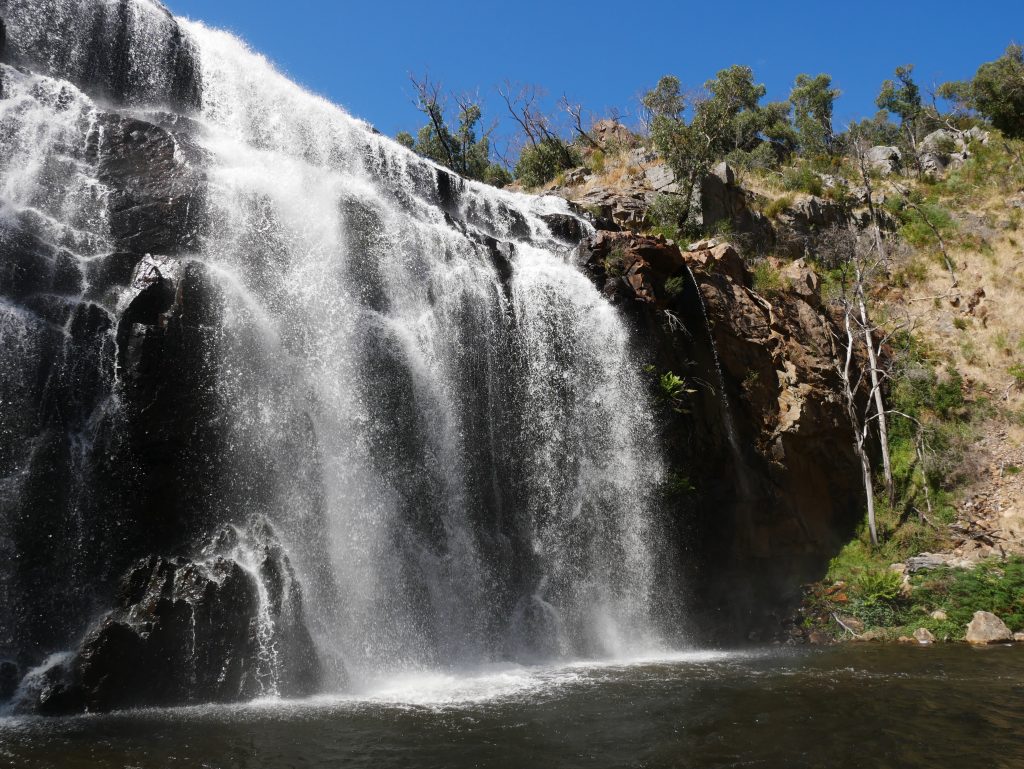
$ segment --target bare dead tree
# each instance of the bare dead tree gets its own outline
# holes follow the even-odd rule
[[[446,99],[440,82],[431,80],[428,73],[420,79],[410,73],[409,78],[415,90],[417,99],[416,104],[418,109],[426,114],[430,120],[438,140],[449,162],[449,167],[457,170],[456,155],[455,149],[451,144],[448,131],[444,123],[444,113],[446,105]]]
[[[888,436],[888,425],[880,379],[879,363],[874,344],[872,323],[868,312],[865,287],[868,281],[881,271],[887,271],[888,257],[877,210],[873,200],[873,190],[866,157],[866,144],[860,136],[855,136],[853,145],[866,194],[867,203],[871,219],[874,251],[874,260],[862,258],[859,248],[855,247],[852,263],[854,274],[855,297],[869,360],[869,370],[878,423],[879,439],[886,492],[890,506],[895,505],[895,490]]]
[[[867,509],[867,519],[871,544],[878,545],[877,525],[874,498],[874,487],[870,457],[866,447],[869,431],[869,421],[862,418],[858,405],[858,394],[862,388],[863,371],[856,363],[857,338],[853,318],[852,305],[846,304],[843,308],[843,324],[842,335],[830,328],[833,347],[833,358],[842,383],[844,408],[853,433],[853,447],[860,464]]]
[[[550,134],[549,119],[539,106],[539,102],[545,95],[543,90],[538,86],[530,84],[523,85],[507,80],[497,89],[499,94],[505,103],[509,114],[520,127],[530,144],[535,147]]]
[[[589,146],[596,150],[602,149],[601,145],[592,137],[584,127],[583,122],[583,109],[582,105],[570,101],[566,95],[563,95],[559,103],[562,110],[570,116],[575,134]]]
[[[509,113],[519,126],[530,145],[536,147],[544,142],[557,150],[561,157],[563,168],[571,168],[574,164],[574,158],[568,143],[563,139],[559,129],[551,115],[544,111],[540,104],[546,93],[541,87],[532,84],[522,85],[507,81],[497,89],[499,94],[505,103]]]

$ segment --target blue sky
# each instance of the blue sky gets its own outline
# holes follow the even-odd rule
[[[796,74],[829,72],[844,94],[836,109],[837,127],[875,112],[873,101],[880,84],[898,64],[914,63],[920,84],[970,77],[981,62],[997,57],[1010,41],[1024,41],[1024,2],[1017,0],[898,2],[785,2],[654,0],[631,2],[620,0],[511,0],[502,3],[389,0],[291,0],[164,0],[174,12],[233,31],[271,59],[293,79],[336,102],[391,136],[403,129],[413,130],[422,122],[413,107],[408,75],[427,71],[451,90],[479,89],[492,118],[502,113],[492,89],[506,79],[541,84],[556,98],[565,93],[598,114],[611,107],[635,114],[638,95],[667,73],[677,74],[685,85],[697,87],[718,70],[735,63],[751,65],[759,82],[768,85],[768,99],[784,99]]]

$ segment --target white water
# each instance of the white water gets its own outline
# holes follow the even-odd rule
[[[185,26],[200,52],[207,148],[211,154],[216,224],[203,256],[232,275],[239,300],[232,317],[239,327],[233,398],[247,401],[236,439],[258,453],[282,453],[293,436],[278,433],[285,414],[310,413],[322,469],[329,572],[300,557],[311,510],[304,479],[280,478],[274,491],[291,515],[284,528],[299,559],[323,646],[334,652],[354,679],[412,666],[481,662],[502,656],[614,655],[659,644],[654,627],[655,553],[648,488],[655,488],[661,469],[652,441],[645,399],[622,322],[582,275],[567,263],[536,213],[566,210],[563,202],[511,194],[469,183],[458,200],[458,217],[501,239],[515,240],[516,219],[526,219],[530,241],[517,244],[508,293],[484,250],[449,225],[435,201],[434,169],[324,101],[297,88],[227,34],[193,24]],[[412,448],[378,436],[381,418],[364,375],[365,359],[380,347],[403,382],[396,399],[415,401]],[[518,460],[526,474],[521,510],[504,510],[499,489],[482,517],[483,494],[496,492],[472,465],[476,453],[500,468],[516,427],[528,433]],[[531,579],[509,617],[490,606],[518,558],[535,558],[541,573]],[[514,626],[525,603],[552,609],[551,623],[540,635]],[[488,552],[484,538],[505,536],[502,525],[525,537],[530,554]],[[408,514],[429,513],[429,543]],[[483,409],[484,426],[470,423],[470,409]],[[324,581],[336,581],[337,591],[316,589]],[[410,496],[428,509],[409,512]]]
[[[564,201],[510,193],[456,180],[450,194],[433,166],[286,79],[233,36],[192,22],[180,22],[202,82],[196,137],[207,155],[209,227],[192,260],[204,263],[225,296],[224,357],[219,363],[219,386],[229,407],[224,498],[234,521],[262,513],[275,523],[296,567],[310,624],[327,672],[326,689],[365,691],[387,681],[420,681],[427,690],[483,666],[582,658],[627,658],[664,651],[670,606],[678,604],[657,497],[663,470],[644,384],[623,322],[551,235],[541,215],[570,213]],[[20,143],[0,178],[4,209],[25,217],[38,208],[81,261],[106,251],[103,191],[87,158],[81,160],[81,181],[41,195],[52,176],[38,170],[90,136],[97,106],[71,87],[75,111],[62,111],[26,92],[20,128],[11,115],[17,100],[0,102],[0,121]],[[143,0],[133,0],[130,27],[144,38],[132,63],[132,104],[172,88],[157,40],[173,39],[164,16]],[[4,336],[10,354],[1,361],[4,376],[23,376],[35,331]],[[72,54],[48,58],[48,68],[73,75],[82,67]],[[32,316],[16,303],[0,319],[5,325]],[[124,296],[102,298],[111,316],[124,309]],[[506,244],[500,256],[482,242],[488,236]],[[3,493],[17,495],[13,474]],[[63,14],[72,6],[50,0]]]

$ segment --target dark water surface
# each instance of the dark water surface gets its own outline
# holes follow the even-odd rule
[[[181,767],[268,769],[338,767],[484,767],[524,769],[535,767],[900,767],[1014,769],[1024,767],[1024,648],[850,646],[818,651],[768,651],[745,654],[690,654],[669,661],[616,665],[581,665],[557,668],[494,668],[459,677],[431,674],[387,682],[360,698],[128,713],[61,720],[0,719],[0,767],[72,769],[166,769]]]

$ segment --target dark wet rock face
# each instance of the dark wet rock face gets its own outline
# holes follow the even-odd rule
[[[661,396],[663,433],[674,486],[667,493],[681,541],[688,544],[685,581],[693,593],[688,619],[696,634],[712,641],[734,641],[739,637],[769,638],[782,634],[782,623],[801,598],[800,585],[820,577],[858,520],[861,496],[848,428],[838,396],[839,383],[828,353],[830,321],[818,293],[817,277],[800,261],[779,267],[785,285],[768,298],[755,293],[741,255],[729,243],[701,242],[688,252],[663,239],[626,233],[599,232],[580,246],[577,259],[604,293],[632,317],[638,343],[655,362],[651,386],[661,395],[657,377],[667,371],[684,378],[689,393],[671,402]]]
[[[236,702],[260,696],[305,696],[317,690],[320,673],[316,652],[306,627],[301,593],[289,561],[268,522],[255,518],[244,531],[229,526],[221,530],[198,558],[148,556],[133,565],[121,579],[113,610],[88,632],[78,652],[43,671],[24,690],[17,708],[51,714],[85,711],[98,712],[131,707],[183,705],[210,702]]]
[[[222,347],[222,296],[202,264],[174,256],[195,251],[207,225],[205,163],[192,121],[170,112],[119,111],[125,105],[152,104],[186,111],[198,105],[197,71],[179,27],[158,4],[129,0],[105,3],[0,1],[7,41],[0,70],[5,98],[18,99],[19,111],[9,112],[0,144],[0,171],[15,177],[36,157],[41,166],[30,197],[0,215],[0,299],[12,308],[0,318],[0,398],[1,558],[10,565],[0,576],[0,657],[10,656],[24,672],[71,644],[83,632],[82,621],[108,607],[119,576],[131,562],[155,552],[181,555],[213,527],[234,517],[218,505],[218,464],[223,442],[223,404],[214,385]],[[104,104],[98,108],[70,84],[43,76],[67,77]],[[25,140],[31,121],[42,121],[48,131],[33,135],[38,148]]]
[[[197,249],[205,218],[204,179],[201,171],[202,153],[195,145],[186,120],[173,120],[168,127],[136,119],[110,115],[103,120],[98,179],[113,190],[109,204],[111,233],[119,249],[130,252],[172,254]]]

